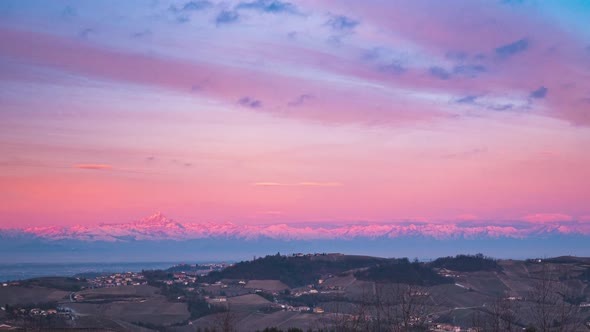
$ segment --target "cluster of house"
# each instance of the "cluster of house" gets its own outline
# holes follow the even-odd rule
[[[435,323],[436,324],[431,324],[428,329],[428,331],[435,332],[478,332],[483,330],[481,328],[471,327],[466,328],[464,327],[456,326],[451,324]],[[589,325],[588,326],[590,327],[590,323],[588,323]]]
[[[430,331],[439,332],[443,332],[450,331],[457,332],[461,331],[461,328],[459,327],[448,324],[435,324],[429,329]]]
[[[295,257],[308,257],[327,256],[343,256],[343,254],[339,253],[306,253],[308,254],[300,253],[294,253],[290,256]]]
[[[220,262],[222,263],[218,263],[194,264],[189,264],[183,263],[172,266],[168,271],[183,272],[196,276],[204,276],[211,272],[216,271],[220,271],[230,266],[232,266],[235,264],[231,264]]]
[[[323,308],[319,307],[314,307],[314,308],[307,306],[294,306],[286,304],[273,303],[271,306],[276,309],[287,311],[295,312],[308,313],[315,313],[320,314],[325,312]]]
[[[306,306],[294,306],[286,304],[273,303],[268,306],[274,309],[295,312],[315,313],[319,314],[324,313],[324,309],[317,307],[313,308]],[[223,304],[228,302],[228,298],[225,296],[215,296],[217,297],[204,296],[206,301],[211,304]]]
[[[9,281],[11,282],[6,282],[2,283],[3,288],[4,287],[15,286],[20,286],[20,282],[18,281]]]
[[[299,297],[304,295],[313,294],[317,294],[320,292],[316,289],[311,289],[307,290],[303,290],[297,291],[291,294],[295,297]]]
[[[429,331],[436,332],[476,332],[480,331],[480,329],[474,328],[461,328],[460,326],[456,326],[449,324],[433,324],[429,329]]]
[[[436,272],[441,276],[451,278],[458,278],[462,276],[455,271],[454,271],[443,268],[437,270]]]
[[[505,300],[512,301],[524,301],[524,297],[520,296],[509,296],[505,298]]]
[[[28,313],[31,316],[42,316],[57,315],[58,311],[55,309],[50,309],[44,310],[37,308],[32,308],[34,309],[30,309]],[[25,314],[26,313],[26,309],[20,309],[21,311],[21,313]]]
[[[121,286],[139,285],[143,285],[148,284],[144,277],[141,273],[133,272],[128,272],[126,273],[117,273],[105,276],[101,276],[97,277],[90,281],[90,286],[94,288],[112,287]]]
[[[329,293],[342,292],[344,288],[341,286],[332,285],[328,286],[320,287],[320,293],[324,293],[328,294]]]
[[[284,310],[288,311],[303,312],[311,312],[315,313],[320,314],[324,313],[324,309],[320,307],[316,307],[312,308],[305,306],[296,306],[284,305]]]
[[[230,287],[226,284],[220,281],[218,281],[212,284],[206,283],[201,283],[201,286],[206,287],[217,287],[226,288]]]
[[[226,263],[220,262],[222,263],[213,263],[203,264],[199,264],[199,268],[204,268],[204,270],[211,271],[218,271],[222,270],[226,268],[235,265],[232,263]]]
[[[172,279],[164,280],[162,280],[162,282],[168,285],[178,284],[187,286],[190,285],[195,284],[197,280],[197,277],[191,274],[184,272],[176,272],[178,273],[174,273]]]
[[[11,314],[16,316],[37,318],[42,317],[58,317],[64,319],[71,320],[75,318],[73,314],[69,309],[59,307],[55,309],[28,308],[17,307],[9,307],[11,308],[4,307],[0,307],[0,310],[5,311],[10,311]]]
[[[204,296],[205,300],[209,303],[213,304],[218,303],[226,303],[227,301],[227,297],[225,296],[209,297],[211,296]]]
[[[299,297],[304,295],[321,294],[328,294],[342,292],[342,287],[338,286],[330,286],[325,288],[319,289],[320,290],[314,288],[295,291],[291,294],[295,297]]]

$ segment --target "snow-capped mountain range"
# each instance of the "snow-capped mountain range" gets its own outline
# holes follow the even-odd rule
[[[280,240],[316,240],[372,238],[424,237],[436,239],[471,238],[518,238],[541,237],[551,235],[575,235],[590,236],[590,223],[566,222],[538,223],[520,223],[516,226],[510,225],[488,225],[477,223],[380,223],[333,226],[326,225],[316,226],[289,224],[257,225],[247,225],[228,222],[224,223],[181,223],[168,218],[159,212],[146,218],[128,223],[102,224],[95,226],[67,226],[33,227],[21,229],[0,229],[0,238],[30,237],[49,240],[105,241],[114,242],[136,240],[184,240],[210,238],[237,239],[247,240],[265,238]]]

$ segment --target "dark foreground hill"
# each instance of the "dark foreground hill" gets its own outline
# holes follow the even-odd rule
[[[296,287],[316,283],[324,275],[337,274],[350,270],[374,266],[378,264],[387,262],[387,259],[374,257],[334,254],[322,254],[291,256],[283,256],[279,254],[267,256],[250,261],[244,261],[236,264],[222,271],[210,273],[204,280],[211,282],[215,282],[224,279],[242,279],[247,280],[254,279],[279,280],[287,285],[291,287]]]
[[[156,331],[231,331],[298,331],[444,331],[456,329],[479,331],[585,331],[590,322],[590,259],[574,257],[522,260],[497,260],[481,255],[461,255],[441,258],[428,263],[398,259],[330,254],[283,256],[278,254],[236,264],[221,271],[201,276],[198,269],[175,268],[169,271],[151,271],[103,276],[94,279],[50,278],[16,282],[0,288],[1,305],[0,324],[32,328],[99,328],[115,330]]]
[[[371,267],[365,270],[356,272],[354,275],[357,279],[382,283],[400,283],[412,285],[432,286],[436,285],[453,283],[453,279],[439,275],[428,265],[418,262],[411,262],[406,258],[401,259],[393,259],[386,262]]]
[[[474,255],[458,255],[454,257],[442,257],[435,260],[428,265],[437,268],[442,268],[451,270],[464,272],[485,271],[499,271],[502,269],[495,259],[487,257],[482,254],[478,254]]]

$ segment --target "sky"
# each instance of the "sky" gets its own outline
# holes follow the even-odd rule
[[[304,223],[333,224],[363,222],[503,223],[590,222],[590,28],[590,1],[382,1],[316,0],[172,1],[60,1],[4,0],[0,2],[0,227],[15,227],[87,225],[136,220],[160,211],[178,220],[243,224]]]

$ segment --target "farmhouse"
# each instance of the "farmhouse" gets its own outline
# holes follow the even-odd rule
[[[324,313],[324,309],[320,308],[321,307],[317,307],[313,309],[313,312],[319,314]]]

